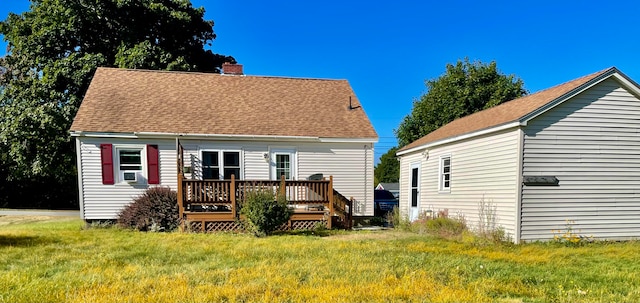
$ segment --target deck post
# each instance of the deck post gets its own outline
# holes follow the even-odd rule
[[[334,210],[334,195],[333,182],[333,178],[332,174],[329,178],[328,190],[329,210],[329,215],[327,223],[327,227],[328,229],[332,229],[332,221]]]
[[[284,196],[285,194],[286,196],[286,185],[285,174],[281,175],[280,189],[280,193],[279,194]]]
[[[181,223],[181,226],[184,226],[185,222],[181,222],[184,220],[184,205],[183,184],[183,176],[182,174],[178,174],[177,183],[177,199],[179,214],[179,219]]]
[[[350,197],[349,203],[348,220],[348,224],[347,222],[348,229],[352,229],[353,225],[353,219],[352,221],[353,215],[353,204],[354,198],[352,197]]]
[[[230,190],[229,195],[231,199],[231,207],[232,215],[234,219],[237,218],[236,196],[236,188],[235,175],[231,173],[231,177]]]
[[[181,222],[184,220],[184,204],[183,181],[184,177],[183,166],[183,151],[182,147],[178,138],[176,136],[177,170],[178,174],[177,179],[177,199],[179,216],[181,231],[184,227],[185,222]]]

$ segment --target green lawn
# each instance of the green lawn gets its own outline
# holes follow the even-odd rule
[[[338,232],[322,237],[308,234],[280,235],[264,238],[231,234],[143,233],[112,228],[83,230],[81,220],[0,223],[0,302],[582,302],[640,302],[640,246],[639,242],[587,244],[579,247],[568,247],[558,243],[515,245],[480,245],[472,241],[460,242],[435,239],[428,236],[396,231],[361,232]]]

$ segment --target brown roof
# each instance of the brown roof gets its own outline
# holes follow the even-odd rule
[[[512,122],[516,122],[548,104],[579,88],[600,76],[618,70],[612,67],[544,90],[506,102],[494,107],[483,110],[455,120],[447,124],[398,150],[403,151],[429,143],[462,135],[498,126]]]
[[[275,136],[303,136],[329,138],[378,138],[376,133],[348,82],[344,80],[329,80],[214,74],[206,73],[135,70],[108,68],[98,68],[71,127],[71,131],[128,133],[139,132],[197,134]],[[354,105],[355,109],[349,109],[349,97]]]

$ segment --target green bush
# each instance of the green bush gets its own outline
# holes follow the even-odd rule
[[[118,218],[118,225],[128,228],[133,228],[142,231],[170,231],[176,229],[180,223],[176,192],[167,187],[151,187],[138,197],[121,211]]]
[[[425,212],[421,213],[416,220],[412,221],[406,216],[401,216],[397,207],[388,218],[389,222],[393,224],[394,228],[401,230],[413,232],[420,234],[427,234],[446,239],[460,239],[464,234],[469,232],[464,216],[458,216],[454,218],[449,218],[447,210],[439,211],[437,216],[435,218]]]
[[[290,219],[292,212],[288,207],[286,198],[283,194],[276,197],[272,191],[268,189],[256,189],[250,190],[246,193],[245,200],[242,205],[241,214],[245,216],[245,227],[259,237],[268,235],[275,231]]]
[[[467,229],[466,221],[461,218],[457,218],[440,217],[433,219],[425,221],[428,232],[434,235],[444,238],[454,238],[463,234]]]

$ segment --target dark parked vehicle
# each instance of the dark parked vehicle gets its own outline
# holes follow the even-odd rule
[[[399,203],[398,201],[390,191],[386,190],[374,190],[374,215],[380,217],[384,216],[388,213],[392,211],[394,207],[398,207]]]

